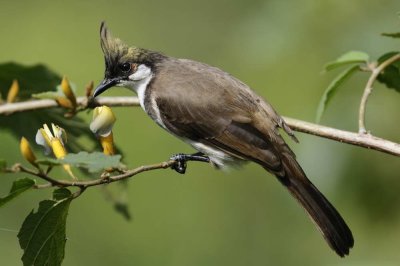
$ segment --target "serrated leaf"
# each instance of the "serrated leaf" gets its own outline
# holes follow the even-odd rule
[[[395,32],[397,33],[383,33],[380,35],[387,37],[396,38],[400,38],[400,32]]]
[[[0,159],[0,172],[4,171],[6,169],[7,165],[7,164],[6,160],[2,159]]]
[[[398,60],[388,66],[378,75],[377,80],[381,83],[385,84],[387,88],[395,89],[396,91],[400,92],[400,61]],[[394,56],[400,52],[390,52],[385,54],[378,59],[379,64]]]
[[[66,188],[60,188],[53,191],[53,199],[57,201],[59,201],[67,198],[71,196],[72,194],[70,190]]]
[[[77,152],[84,149],[83,145],[78,142],[78,138],[85,137],[85,146],[95,146],[96,140],[84,120],[76,116],[68,120],[64,116],[65,111],[60,108],[52,108],[50,109],[36,110],[27,112],[15,113],[6,116],[2,116],[0,120],[0,126],[1,130],[9,131],[11,135],[19,140],[22,135],[26,136],[29,141],[33,144],[36,131],[45,123],[53,122],[63,128],[67,129],[68,133],[68,140],[67,147],[69,151]],[[7,95],[8,89],[14,78],[18,80],[20,87],[18,98],[22,100],[30,99],[32,94],[38,94],[44,92],[57,92],[57,88],[61,81],[61,77],[54,71],[43,65],[26,66],[15,63],[4,63],[0,65],[0,94]]]
[[[87,169],[91,173],[93,173],[101,171],[105,169],[111,168],[115,168],[120,166],[121,155],[115,155],[111,156],[105,155],[100,152],[89,153],[85,152],[80,152],[76,154],[71,153],[67,154],[60,162],[63,164],[69,164],[74,166],[83,168]]]
[[[46,165],[55,166],[64,164],[68,164],[76,167],[83,168],[88,170],[88,172],[93,173],[101,171],[106,169],[120,167],[122,166],[121,162],[121,155],[111,155],[113,156],[106,155],[100,152],[89,153],[87,152],[81,152],[77,153],[70,153],[66,155],[63,159],[45,158],[34,161],[39,164]]]
[[[36,184],[35,180],[34,180],[27,178],[22,178],[24,179],[20,179],[13,182],[11,189],[8,195],[4,197],[0,198],[0,207],[1,207],[10,201],[15,198],[22,193],[32,188]]]
[[[319,105],[317,110],[316,121],[318,124],[327,106],[334,95],[342,84],[348,79],[357,71],[358,71],[360,66],[356,65],[348,68],[339,74],[329,85],[326,89],[320,100]]]
[[[18,234],[20,246],[24,250],[22,260],[24,265],[52,265],[56,266],[61,265],[65,254],[66,232],[66,220],[70,204],[72,198],[67,198],[59,201],[49,200],[40,201],[37,213],[33,211],[26,217]]]
[[[369,60],[369,55],[364,52],[358,51],[349,51],[338,58],[334,61],[326,64],[324,67],[325,71],[329,71],[336,68],[346,65],[351,64],[356,64],[363,63],[367,64]]]

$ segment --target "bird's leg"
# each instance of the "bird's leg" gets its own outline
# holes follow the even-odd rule
[[[177,163],[171,166],[172,169],[181,174],[183,174],[186,172],[187,164],[188,161],[193,161],[210,162],[210,160],[207,156],[200,152],[193,154],[184,154],[180,153],[172,156],[169,160],[173,160]]]

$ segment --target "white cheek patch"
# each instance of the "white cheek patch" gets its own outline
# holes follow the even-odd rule
[[[151,70],[147,65],[142,64],[140,65],[139,65],[136,71],[136,72],[129,76],[129,79],[133,81],[139,81],[144,79],[152,75]]]
[[[136,91],[136,92],[138,96],[141,107],[146,111],[144,105],[145,91],[153,76],[151,69],[147,66],[143,64],[139,65],[135,73],[134,73],[128,77],[130,81],[127,82],[126,87],[129,87]]]

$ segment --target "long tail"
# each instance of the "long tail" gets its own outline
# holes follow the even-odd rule
[[[339,213],[333,206],[311,182],[306,176],[304,172],[298,163],[291,155],[287,154],[282,156],[284,171],[284,175],[276,175],[279,180],[299,202],[303,207],[316,225],[329,245],[339,256],[343,257],[349,254],[349,250],[354,246],[354,240],[351,231]]]

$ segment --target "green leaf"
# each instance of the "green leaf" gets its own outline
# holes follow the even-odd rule
[[[115,168],[120,166],[121,155],[117,155],[109,156],[104,154],[100,152],[89,153],[85,152],[80,152],[76,154],[71,153],[67,154],[60,162],[63,164],[69,164],[74,166],[83,168],[87,169],[91,173],[98,172],[110,168]]]
[[[58,92],[52,91],[41,92],[43,93],[32,94],[33,99],[34,98],[43,99],[52,99],[54,100],[60,97],[65,97],[64,95]]]
[[[396,91],[400,92],[400,61],[398,60],[389,65],[378,75],[377,79],[380,83],[385,84],[387,88],[391,88],[396,90]],[[390,52],[385,54],[378,59],[378,63],[380,64],[390,58],[400,53],[398,52]]]
[[[56,87],[56,91],[47,91],[39,93],[33,94],[32,95],[33,98],[44,99],[52,99],[54,100],[60,97],[65,97],[65,95],[62,90],[61,85],[59,85]],[[70,81],[70,86],[73,92],[76,94],[76,85],[71,82]]]
[[[49,69],[45,66],[41,64],[36,65],[32,66],[25,66],[12,62],[0,64],[0,91],[2,95],[7,95],[9,89],[13,79],[17,79],[19,83],[20,87],[18,97],[22,100],[30,99],[32,94],[41,92],[54,90],[58,84],[60,84],[61,80],[60,76]]]
[[[23,223],[18,235],[20,246],[24,250],[22,260],[24,265],[52,265],[56,266],[61,265],[64,257],[66,238],[66,220],[70,204],[72,198],[66,198],[60,201],[48,200],[41,201],[37,212],[32,211],[26,218]]]
[[[340,86],[357,71],[359,70],[359,65],[355,65],[348,68],[339,74],[329,85],[325,91],[322,97],[321,97],[317,111],[316,120],[317,123],[319,123],[324,112],[328,104]]]
[[[99,152],[90,153],[86,152],[80,152],[76,154],[74,153],[69,153],[62,159],[45,158],[35,161],[39,164],[55,166],[56,165],[69,164],[76,167],[88,169],[87,170],[91,173],[99,172],[105,169],[112,168],[121,167],[121,155],[117,155],[109,156]]]
[[[0,159],[0,172],[4,171],[6,169],[7,165],[7,164],[6,160],[2,159]]]
[[[72,195],[71,191],[66,188],[60,188],[53,191],[53,199],[59,201],[67,198],[71,196]]]
[[[369,55],[363,52],[359,51],[349,51],[338,58],[334,61],[326,64],[324,68],[326,72],[336,68],[346,65],[351,64],[356,64],[363,63],[367,64],[369,60]]]
[[[22,193],[30,189],[36,184],[35,180],[33,180],[28,178],[25,178],[21,179],[14,181],[10,191],[8,195],[4,197],[0,198],[0,207],[2,207],[2,206],[10,201],[15,198]]]
[[[383,33],[380,35],[387,37],[396,38],[400,38],[400,32],[395,32],[397,33]]]
[[[31,143],[35,143],[35,135],[38,129],[45,123],[54,123],[67,130],[68,136],[68,141],[67,146],[70,151],[77,152],[84,149],[83,145],[77,139],[84,136],[85,140],[85,146],[92,147],[97,143],[87,124],[84,120],[76,116],[70,119],[64,117],[65,110],[58,108],[51,108],[26,112],[14,113],[7,116],[2,116],[0,120],[0,128],[9,132],[18,140],[24,135]],[[38,94],[44,92],[52,92],[57,93],[57,87],[61,83],[61,79],[60,75],[43,65],[26,66],[15,63],[4,63],[0,65],[0,94],[7,95],[10,86],[14,78],[18,80],[20,87],[18,98],[22,100],[30,99],[32,94]]]

